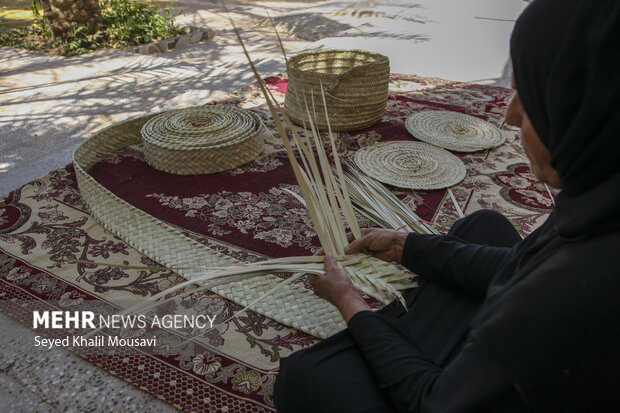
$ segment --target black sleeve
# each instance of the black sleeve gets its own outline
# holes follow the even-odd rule
[[[449,288],[463,291],[475,297],[485,297],[489,284],[506,258],[511,254],[511,249],[466,243],[450,236],[411,233],[408,236],[403,249],[402,264],[410,270],[423,277]]]
[[[410,341],[394,320],[388,319],[370,311],[363,311],[353,316],[349,322],[348,329],[364,356],[380,388],[384,389],[399,412],[449,413],[489,411],[498,412],[515,412],[525,410],[522,402],[512,383],[505,375],[499,365],[483,353],[471,340],[467,342],[458,356],[444,370],[425,358],[418,348]]]

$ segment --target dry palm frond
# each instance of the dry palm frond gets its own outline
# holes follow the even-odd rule
[[[276,35],[278,42],[284,58],[285,62],[289,63],[288,62],[288,60],[285,49],[278,31],[275,23],[268,11],[266,7],[265,6],[265,11],[268,17]]]
[[[543,183],[549,196],[553,206],[555,207],[555,199],[550,190],[548,185],[545,183]]]
[[[353,209],[346,186],[341,186],[334,175],[320,136],[312,121],[312,116],[306,100],[306,108],[313,140],[301,138],[284,112],[268,90],[264,82],[258,73],[249,55],[239,32],[231,20],[233,27],[266,101],[286,150],[292,167],[299,184],[304,203],[309,211],[322,246],[326,253],[339,257],[343,256],[347,240],[344,226],[341,218],[343,214],[355,238],[359,238],[361,234]],[[365,263],[361,262],[354,264],[341,263],[340,265],[349,275],[356,286],[362,291],[386,303],[396,296],[404,305],[404,299],[399,291],[411,286],[408,275],[391,264],[367,258]],[[340,180],[344,181],[344,176],[337,153],[334,137],[328,120],[328,137],[330,141],[336,172]],[[279,112],[288,125],[298,150],[302,165],[298,163],[283,124],[280,119]],[[324,89],[321,89],[326,115],[328,119]],[[299,267],[298,271],[307,271],[305,267]],[[319,160],[318,165],[315,159],[315,151]]]
[[[400,230],[407,232],[414,232],[430,234],[438,234],[438,231],[412,211],[388,189],[381,183],[368,176],[353,164],[347,164],[348,170],[343,179],[339,179],[340,182],[345,182],[351,195],[352,200],[358,212],[375,223],[384,228],[390,228]]]
[[[448,187],[447,191],[456,210],[459,216],[459,218],[464,218],[465,215],[463,214],[462,210],[459,205],[454,195],[452,190],[449,188]]]
[[[233,317],[242,313],[284,286],[298,279],[308,273],[320,275],[325,275],[324,258],[319,256],[298,256],[273,259],[212,270],[194,278],[177,284],[157,294],[147,297],[138,304],[117,313],[121,315],[134,314],[150,310],[168,301],[199,292],[207,290],[219,285],[236,281],[241,281],[248,278],[265,274],[280,273],[296,273],[292,277],[282,280],[269,290],[263,293],[258,299],[246,304],[242,310],[235,313]],[[359,290],[386,304],[396,298],[406,307],[406,303],[400,291],[415,285],[411,283],[409,274],[390,264],[363,254],[356,254],[337,258],[339,264],[350,277]],[[123,266],[87,261],[78,261],[94,265],[139,269],[151,269],[155,267]],[[98,328],[85,336],[91,336],[102,330]],[[189,287],[195,287],[188,290],[182,291]]]

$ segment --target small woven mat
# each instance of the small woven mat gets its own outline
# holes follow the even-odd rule
[[[505,137],[497,127],[478,118],[457,112],[447,111],[423,111],[412,114],[408,117],[405,123],[407,130],[416,138],[440,147],[459,152],[473,152],[499,146],[505,142]]]
[[[361,170],[370,176],[382,182],[401,188],[425,190],[432,190],[450,187],[458,183],[465,177],[466,171],[464,164],[455,156],[440,148],[426,143],[397,141],[395,142],[384,142],[359,150],[355,155],[355,162]]]
[[[174,174],[189,175],[214,173],[233,169],[255,159],[265,149],[260,134],[263,125],[259,117],[251,112],[222,105],[189,108],[169,111],[158,115],[149,120],[141,129],[141,133],[145,151],[145,159],[154,168]]]

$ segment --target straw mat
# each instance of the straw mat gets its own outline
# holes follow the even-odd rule
[[[423,142],[382,142],[358,151],[355,156],[355,162],[362,171],[381,182],[401,188],[432,190],[450,187],[462,181],[466,173],[465,165],[456,157],[444,150]]]
[[[449,111],[422,111],[413,114],[408,117],[405,123],[407,130],[416,138],[443,148],[460,152],[473,152],[500,146],[505,142],[505,137],[497,127],[478,118],[461,113]]]
[[[88,168],[126,146],[139,142],[141,129],[152,119],[158,118],[151,115],[122,122],[111,126],[97,133],[80,145],[74,153],[74,166],[82,198],[92,216],[104,227],[153,260],[169,267],[183,267],[177,273],[189,280],[213,268],[238,265],[240,261],[211,249],[188,237],[179,230],[134,207],[115,195],[89,175]],[[286,294],[271,295],[257,305],[250,308],[282,323],[299,329],[315,336],[324,338],[344,328],[344,324],[338,311],[326,301],[318,299],[313,292],[298,284],[294,284],[286,289]],[[281,279],[273,275],[264,275],[213,287],[213,291],[243,306],[273,288]],[[377,266],[386,265],[379,260],[373,259],[357,267],[361,271],[366,271],[374,260]],[[354,271],[356,267],[346,267],[350,271]]]

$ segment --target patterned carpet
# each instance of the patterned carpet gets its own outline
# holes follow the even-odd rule
[[[182,280],[173,272],[161,269],[127,269],[69,262],[76,259],[127,265],[157,265],[97,224],[83,207],[71,164],[9,193],[0,203],[0,310],[32,327],[32,309],[74,310],[87,308],[103,314],[113,314]],[[265,152],[253,162],[226,173],[198,176],[174,176],[151,169],[143,160],[140,146],[126,148],[91,169],[96,180],[126,201],[160,219],[185,229],[187,234],[211,248],[244,261],[315,253],[319,245],[306,210],[285,189],[298,191],[285,151],[274,135],[267,139]],[[272,391],[280,357],[317,342],[316,338],[250,311],[221,324],[216,330],[189,332],[193,338],[190,342],[175,331],[120,329],[115,333],[124,338],[158,336],[156,348],[123,348],[115,353],[73,349],[98,366],[186,411],[233,412],[273,412]],[[467,177],[452,190],[465,215],[482,208],[493,209],[507,216],[520,232],[526,235],[542,223],[554,205],[545,187],[531,174],[516,130],[504,128],[508,142],[494,150],[458,155],[467,167]],[[392,75],[387,109],[382,121],[369,130],[338,134],[337,147],[341,158],[349,158],[359,149],[381,140],[411,140],[403,123],[413,111],[436,109],[470,113],[499,126],[512,92],[506,89],[409,76]],[[420,192],[393,190],[411,209],[444,233],[459,216],[446,191]],[[225,321],[241,307],[214,294],[201,292],[171,301],[162,312],[190,314],[212,314]],[[257,87],[253,85],[216,103],[249,109],[261,117],[267,127],[276,131]],[[287,82],[283,76],[266,79],[276,97],[283,100]],[[64,337],[68,332],[49,329],[41,332],[48,337]]]

